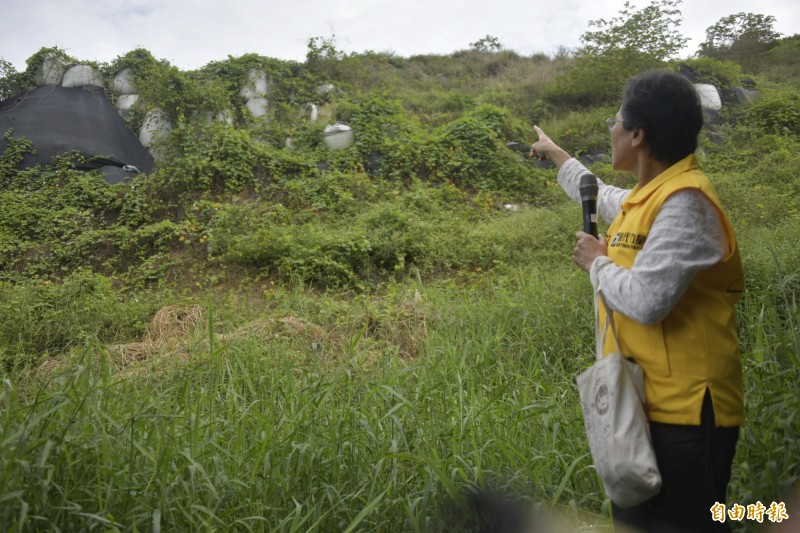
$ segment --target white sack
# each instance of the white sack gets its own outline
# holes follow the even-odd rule
[[[148,148],[152,147],[155,143],[161,139],[172,130],[172,126],[164,112],[159,109],[153,109],[146,114],[141,128],[139,134],[139,139],[142,145]]]
[[[268,102],[266,98],[260,97],[254,97],[256,98],[249,99],[246,104],[247,109],[256,117],[260,117],[267,114],[268,106]]]
[[[34,81],[37,86],[50,85],[61,85],[63,77],[69,65],[67,62],[54,54],[48,53],[45,57],[41,67],[35,76]]]
[[[346,148],[353,144],[354,140],[354,134],[349,125],[342,124],[327,125],[323,132],[323,139],[325,144],[332,150],[341,150]]]
[[[241,89],[239,94],[246,100],[268,96],[270,85],[265,71],[253,69],[249,71],[247,81]]]
[[[99,72],[87,65],[77,65],[68,69],[64,74],[62,85],[64,88],[91,86],[104,87],[104,82],[102,77]]]
[[[695,89],[699,97],[701,105],[705,110],[717,111],[722,108],[722,102],[718,90],[714,85],[708,84],[694,84]]]
[[[137,92],[133,84],[134,74],[130,68],[126,68],[119,72],[115,77],[112,83],[112,88],[115,95],[133,95]]]

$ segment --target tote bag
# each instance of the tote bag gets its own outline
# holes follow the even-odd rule
[[[601,292],[598,291],[595,304],[597,361],[577,377],[577,381],[585,426],[594,465],[603,483],[606,494],[615,504],[622,508],[632,507],[658,494],[661,486],[661,478],[658,468],[650,434],[649,425],[643,406],[645,399],[643,372],[640,366],[624,357],[621,353],[614,330],[613,316]],[[617,347],[617,351],[603,358],[602,352],[606,334],[609,328]],[[601,300],[606,310],[606,320],[601,332],[598,309]]]

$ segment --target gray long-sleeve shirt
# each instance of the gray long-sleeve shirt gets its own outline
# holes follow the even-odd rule
[[[640,323],[656,324],[665,318],[692,282],[695,273],[721,261],[728,246],[726,234],[716,208],[706,196],[698,191],[689,189],[676,192],[665,201],[655,219],[643,247],[636,256],[633,266],[629,269],[615,265],[607,256],[598,257],[591,265],[590,278],[595,291],[601,289],[610,308]],[[598,178],[598,217],[609,224],[617,215],[630,190],[607,185]],[[580,176],[589,172],[578,160],[570,159],[558,171],[558,182],[570,198],[581,203],[579,188]]]

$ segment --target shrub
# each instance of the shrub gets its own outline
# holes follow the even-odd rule
[[[370,260],[375,271],[392,272],[401,272],[413,265],[424,267],[426,261],[432,259],[428,252],[434,249],[433,243],[438,227],[434,220],[435,215],[420,214],[419,209],[400,202],[385,202],[375,206],[359,218],[358,223],[370,240]]]
[[[359,274],[365,271],[371,245],[364,234],[356,228],[341,228],[337,231],[319,222],[311,222],[296,226],[281,226],[263,227],[253,232],[236,237],[230,245],[225,260],[254,266],[266,273],[278,273],[287,278],[328,287],[334,287],[360,284]]]
[[[440,129],[436,138],[431,165],[433,179],[449,181],[460,187],[483,190],[507,190],[517,188],[523,180],[524,170],[517,157],[505,148],[505,142],[509,139],[502,136],[510,134],[508,111],[485,104]]]
[[[5,187],[12,183],[12,178],[17,174],[18,168],[26,154],[35,154],[35,149],[32,142],[26,138],[13,136],[13,129],[9,129],[3,133],[6,146],[4,151],[0,156],[0,186]]]
[[[192,71],[184,72],[164,61],[153,64],[148,62],[142,63],[142,73],[137,76],[137,88],[142,101],[151,108],[159,107],[173,124],[181,123],[196,115],[204,116],[209,113],[213,116],[229,108],[232,96],[227,87],[217,78],[202,77]]]
[[[738,86],[743,75],[741,66],[731,61],[725,61],[708,57],[697,58],[682,60],[680,63],[688,66],[696,77],[697,83],[706,83],[714,85],[720,88],[725,88]]]
[[[351,116],[351,123],[355,132],[355,147],[365,164],[370,157],[384,154],[399,146],[393,141],[398,141],[402,144],[405,140],[414,135],[417,127],[407,116],[400,102],[396,100],[391,100],[378,96],[371,96],[354,106],[350,112]]]
[[[723,205],[728,206],[728,211],[734,223],[744,227],[765,227],[774,228],[784,224],[799,213],[797,202],[793,200],[800,192],[800,139],[795,135],[787,136],[767,133],[750,122],[746,122],[724,130],[727,136],[727,142],[720,146],[713,145],[707,148],[707,154],[703,166],[712,176],[718,188]]]
[[[19,275],[24,275],[59,277],[85,262],[94,260],[83,255],[77,244],[82,233],[104,227],[117,217],[119,200],[114,190],[96,173],[86,173],[74,170],[68,156],[45,170],[34,168],[5,174],[1,194],[3,208],[0,212],[0,234],[4,235],[0,257],[0,279],[12,279]]]
[[[149,310],[145,304],[124,301],[119,293],[113,289],[111,279],[84,269],[76,269],[60,283],[37,280],[14,285],[0,281],[0,362],[6,369],[34,364],[47,355],[61,353],[71,348],[93,340],[108,342],[129,338],[142,329],[145,317]]]
[[[793,89],[764,94],[760,100],[745,111],[744,115],[745,119],[749,124],[761,127],[766,132],[784,135],[800,135],[800,91]]]
[[[585,111],[572,111],[568,112],[539,124],[548,135],[552,138],[573,157],[606,153],[610,152],[610,136],[604,120],[615,115],[618,106],[598,107]]]
[[[622,49],[607,52],[602,56],[583,56],[576,58],[573,67],[566,73],[558,77],[542,91],[542,99],[550,105],[570,109],[584,109],[594,106],[610,105],[620,101],[624,86],[631,77],[641,72],[662,67],[664,63],[660,60],[635,50]]]
[[[792,82],[796,87],[800,81],[800,34],[796,34],[778,41],[765,55],[765,58],[760,65],[759,72],[773,80],[778,80],[786,82]]]
[[[18,94],[24,91],[24,82],[22,74],[17,72],[12,64],[0,57],[0,101]]]
[[[648,5],[640,9],[634,9],[630,2],[626,2],[619,15],[609,20],[601,19],[590,21],[589,25],[598,29],[583,34],[581,38],[583,45],[578,51],[576,60],[572,69],[564,75],[556,78],[555,82],[544,91],[543,98],[553,104],[574,108],[582,108],[594,105],[609,105],[618,100],[625,83],[633,75],[662,66],[667,59],[680,51],[687,40],[677,32],[677,28],[681,22],[681,14],[678,8],[679,0],[652,0]]]
[[[257,180],[263,180],[268,159],[267,148],[254,142],[247,131],[236,129],[223,123],[215,123],[208,125],[181,126],[173,132],[167,146],[163,161],[152,177],[152,186],[168,201],[205,193],[239,192],[254,185]]]

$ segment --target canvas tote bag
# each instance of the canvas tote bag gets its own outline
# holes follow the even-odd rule
[[[645,399],[643,372],[640,366],[624,357],[621,353],[616,337],[612,313],[606,303],[601,291],[597,291],[595,305],[597,361],[577,377],[577,381],[585,426],[594,465],[603,483],[607,496],[619,507],[628,508],[638,504],[658,494],[661,486],[661,477],[658,469],[650,435],[649,425],[643,406]],[[618,350],[604,358],[602,352],[606,334],[610,330]],[[607,311],[605,324],[600,328],[598,306],[602,303]]]

